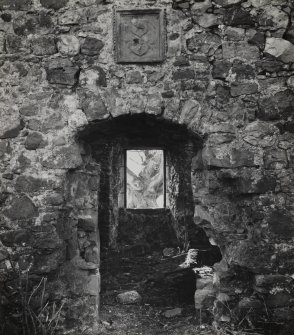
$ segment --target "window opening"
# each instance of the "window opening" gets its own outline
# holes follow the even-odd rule
[[[164,208],[166,203],[165,186],[165,158],[163,150],[153,149],[133,149],[131,150],[126,150],[125,182],[125,204],[127,208],[134,209],[145,209]]]

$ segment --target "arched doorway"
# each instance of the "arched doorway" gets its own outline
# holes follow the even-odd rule
[[[80,139],[90,151],[92,158],[100,165],[100,177],[98,217],[98,223],[101,245],[101,311],[102,319],[111,320],[113,309],[119,308],[116,314],[121,313],[118,294],[135,291],[140,294],[138,299],[149,311],[143,308],[145,314],[156,310],[167,311],[177,308],[184,312],[194,310],[194,293],[196,289],[196,273],[192,267],[214,264],[222,258],[218,248],[211,245],[204,231],[196,226],[193,221],[194,205],[191,181],[191,169],[192,159],[202,147],[202,137],[189,131],[185,125],[178,125],[158,117],[146,114],[126,115],[94,124],[80,134]],[[160,150],[164,156],[164,195],[165,201],[161,208],[128,208],[126,198],[127,193],[126,186],[127,170],[126,151],[134,149],[139,150]],[[139,308],[123,300],[123,311],[128,310],[132,313]],[[197,259],[186,261],[193,253],[188,250],[194,250],[198,255]]]

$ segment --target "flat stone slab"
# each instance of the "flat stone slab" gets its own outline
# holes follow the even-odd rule
[[[137,291],[133,290],[134,291],[129,291],[122,293],[118,294],[117,299],[119,303],[124,304],[132,304],[139,303],[142,299],[140,295]]]
[[[169,318],[178,317],[176,316],[181,316],[182,314],[182,308],[176,308],[168,310],[167,310],[163,313],[164,317]]]

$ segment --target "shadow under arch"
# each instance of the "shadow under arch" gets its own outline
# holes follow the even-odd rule
[[[144,113],[138,114],[130,114],[118,116],[114,118],[111,117],[105,120],[95,121],[91,122],[78,132],[77,137],[78,141],[84,141],[88,143],[94,142],[102,137],[111,137],[114,133],[116,137],[142,138],[145,141],[156,144],[160,140],[163,145],[168,145],[178,141],[182,142],[188,139],[192,141],[199,149],[202,146],[203,140],[199,134],[191,130],[183,123],[176,122],[166,119],[162,116],[158,116]]]

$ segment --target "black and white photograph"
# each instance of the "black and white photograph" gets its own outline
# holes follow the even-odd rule
[[[294,0],[0,0],[0,335],[294,335]]]

